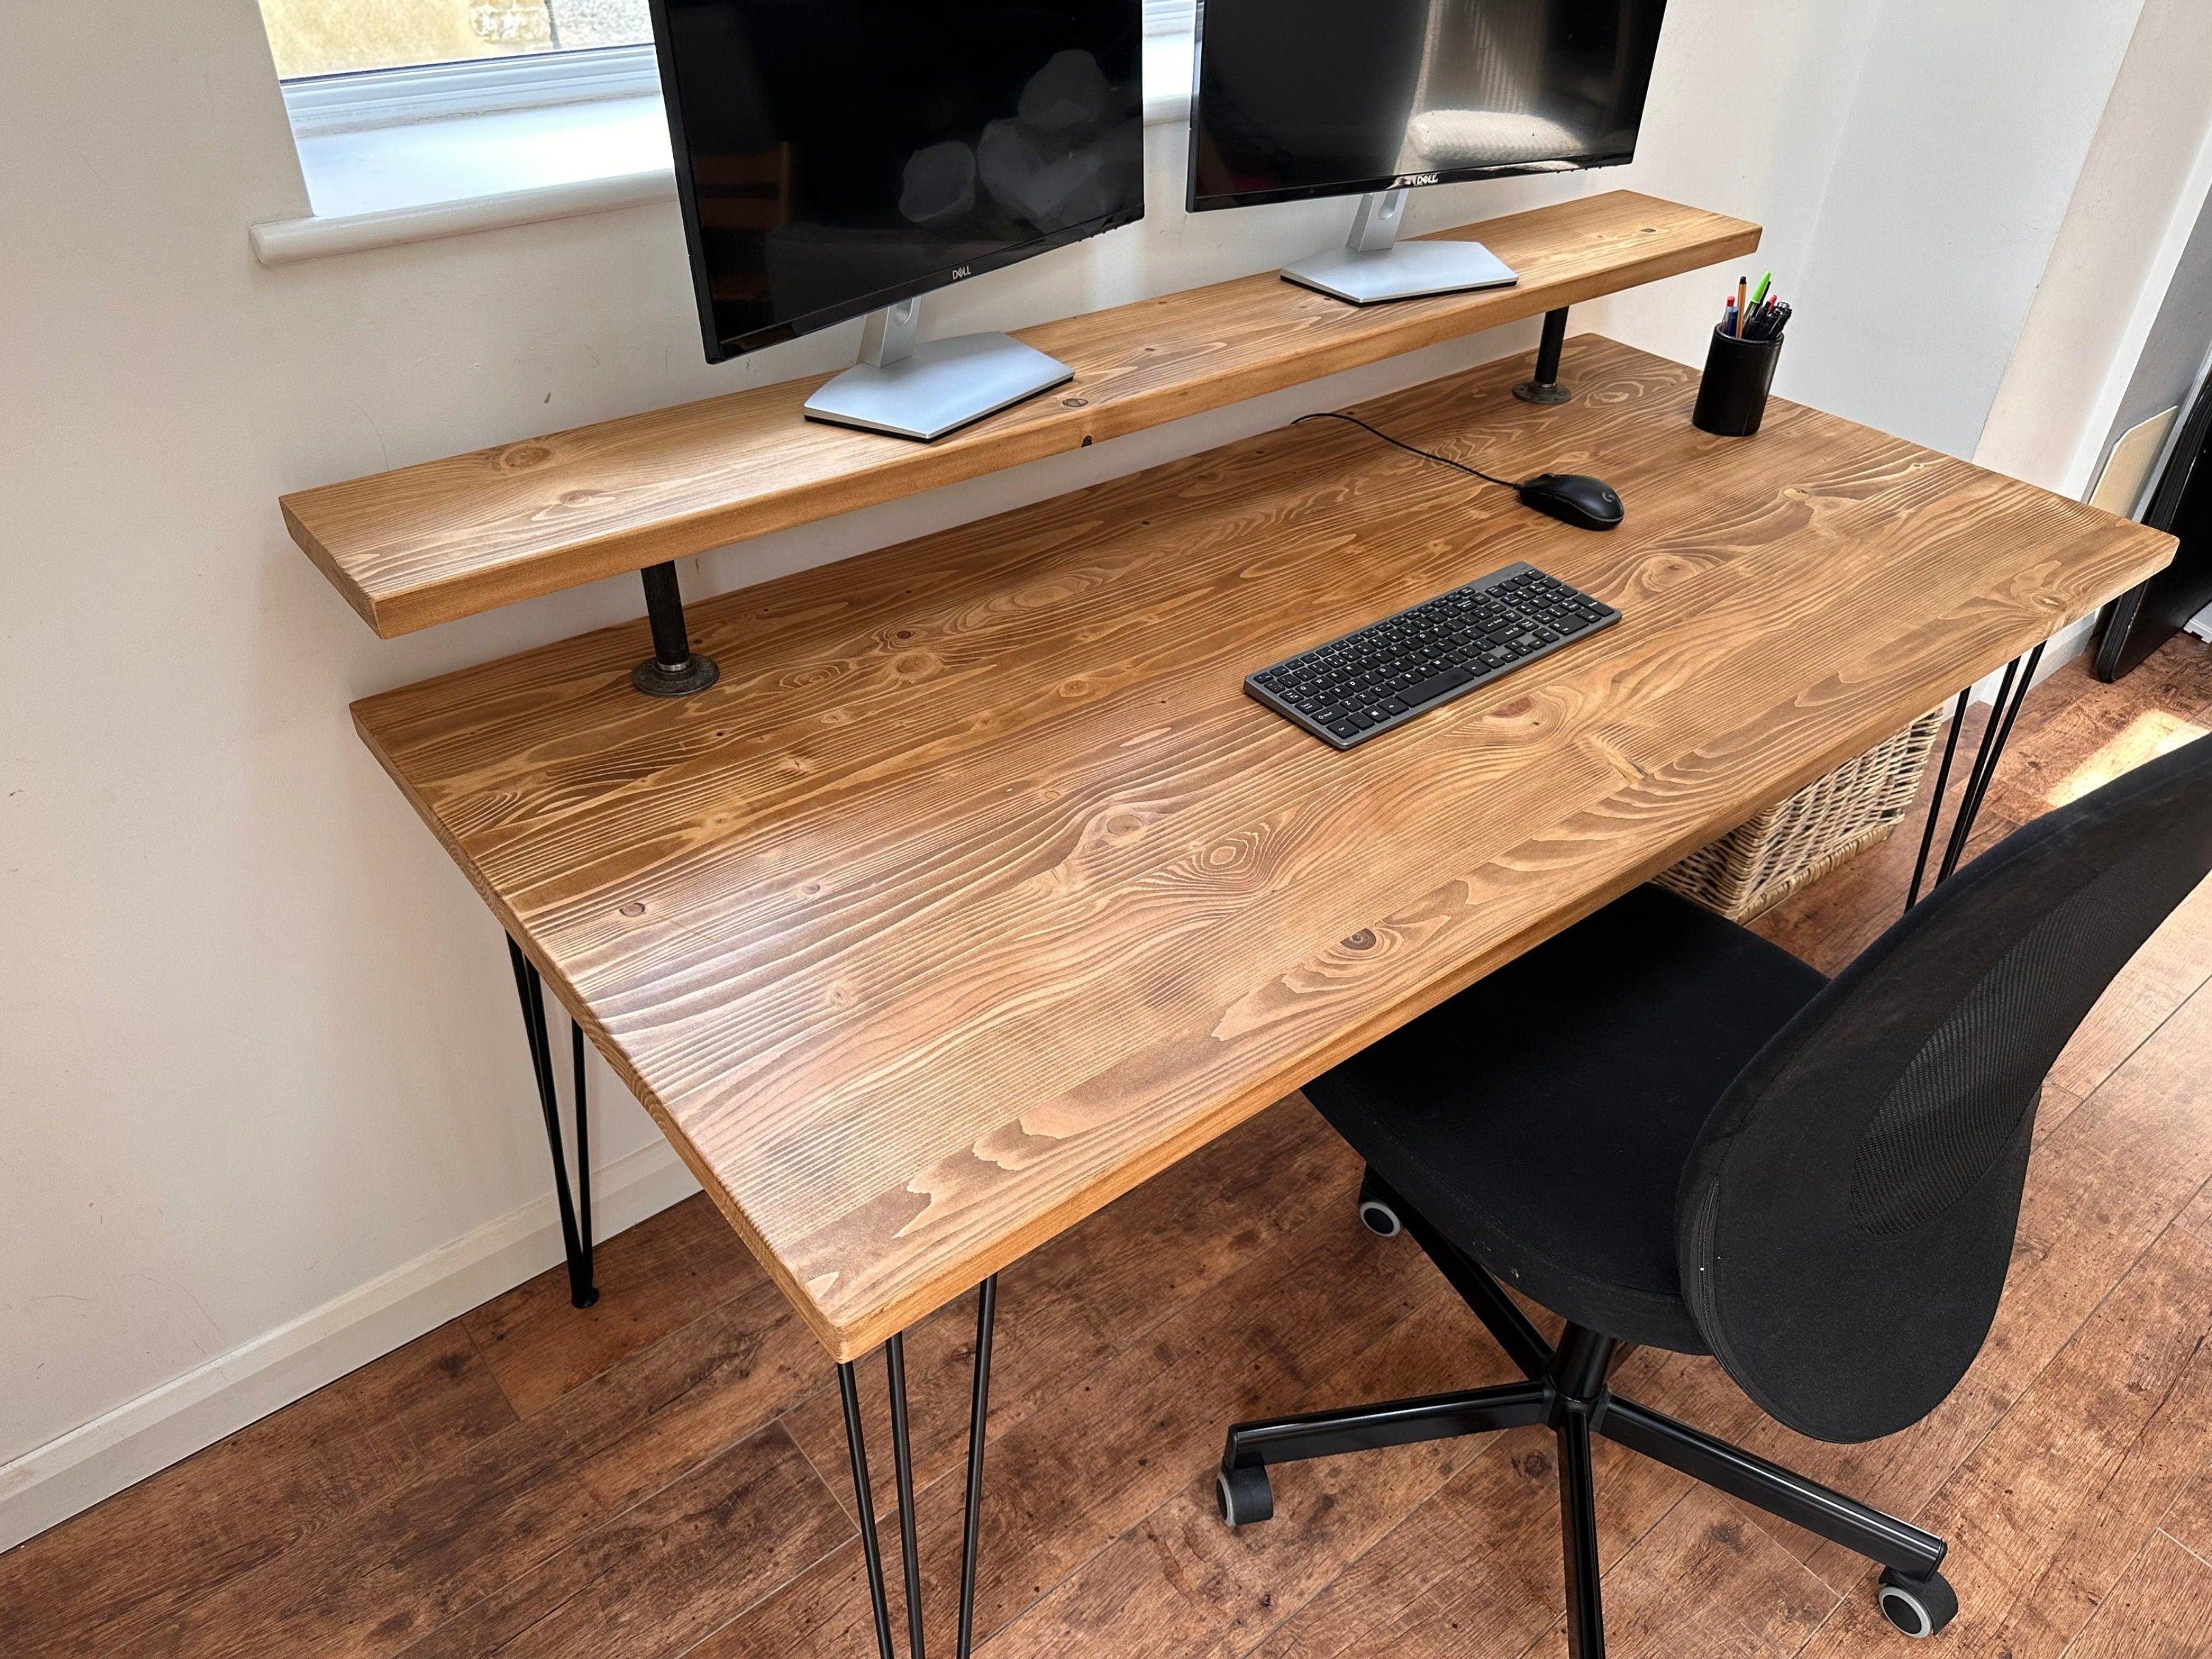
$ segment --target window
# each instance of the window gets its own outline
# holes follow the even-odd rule
[[[652,37],[647,0],[260,0],[280,77],[288,82],[320,76],[649,44]]]
[[[259,0],[295,131],[303,137],[529,106],[658,94],[648,0]],[[1148,34],[1189,34],[1196,0],[1141,0]]]
[[[1143,0],[1146,32],[1153,34],[1188,33],[1193,29],[1197,0]]]
[[[256,255],[269,264],[656,199],[672,191],[648,0],[259,0],[295,137],[312,212],[253,228]],[[1175,120],[1187,106],[1194,0],[1138,0],[1145,20],[1149,118]],[[380,223],[398,211],[412,216],[399,226]]]
[[[595,100],[658,97],[647,0],[261,0],[263,14],[295,133],[303,138],[426,121]]]

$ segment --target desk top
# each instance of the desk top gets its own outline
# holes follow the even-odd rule
[[[1069,364],[1073,380],[928,445],[805,420],[800,405],[827,376],[786,381],[293,494],[281,503],[290,533],[364,618],[387,636],[1007,467],[1752,252],[1761,236],[1757,225],[1632,192],[1614,191],[1439,233],[1444,240],[1481,239],[1521,274],[1516,287],[1355,307],[1286,282],[1272,271],[1018,330],[1018,337]]]
[[[1509,395],[1528,360],[1501,362],[1364,406],[1384,429],[1508,477],[1553,468],[1604,475],[1628,504],[1621,531],[1582,533],[1339,422],[1286,428],[967,526],[693,605],[693,636],[723,665],[718,687],[680,703],[633,694],[641,621],[365,700],[354,711],[363,736],[836,1357],[855,1357],[1310,1078],[1875,741],[2167,562],[2171,538],[1896,439],[1779,401],[1755,440],[1715,440],[1688,424],[1696,376],[1685,368],[1586,335],[1567,349],[1572,404],[1540,410]],[[1616,604],[1622,624],[1351,752],[1329,750],[1243,696],[1249,671],[1521,557]]]

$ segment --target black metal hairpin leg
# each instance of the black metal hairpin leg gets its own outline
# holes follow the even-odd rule
[[[996,1276],[986,1279],[980,1288],[971,1411],[970,1439],[965,1508],[963,1564],[957,1644],[957,1659],[968,1659],[972,1649],[974,1611],[985,1442],[984,1426],[988,1418],[989,1379],[995,1318]]]
[[[2032,651],[2006,665],[1960,799],[1933,884],[1927,883],[1928,866],[1972,690],[1961,690],[1955,704],[1905,907],[1908,911],[1919,901],[1924,885],[1939,885],[1955,872],[1972,835],[1978,813],[2046,647],[2039,644]]]
[[[580,1310],[595,1304],[599,1296],[593,1279],[590,1161],[585,1044],[581,1028],[572,1021],[573,1091],[577,1173],[575,1197],[572,1200],[558,1108],[557,1091],[542,980],[538,970],[510,936],[509,949],[550,1152],[558,1212],[566,1256],[572,1304]]]
[[[908,1393],[902,1334],[891,1336],[885,1347],[908,1633],[908,1650],[911,1659],[925,1659],[925,1638],[908,1406]]]
[[[984,1280],[979,1290],[957,1643],[957,1659],[971,1659],[981,1506],[997,1287],[995,1276]],[[902,1333],[885,1345],[910,1659],[925,1659],[925,1632]],[[884,1565],[875,1532],[874,1510],[854,1365],[848,1361],[837,1368],[858,1509],[862,1517],[862,1538],[879,1659],[896,1659]]]
[[[872,1600],[879,1659],[896,1659],[880,1550],[875,1533],[872,1480],[869,1475],[854,1364],[847,1361],[836,1366],[848,1443],[848,1454],[860,1524],[862,1547]]]

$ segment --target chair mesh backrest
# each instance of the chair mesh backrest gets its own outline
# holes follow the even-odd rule
[[[1686,1171],[1677,1206],[1684,1296],[1717,1358],[1765,1410],[1799,1431],[1838,1442],[1871,1439],[1916,1423],[1946,1397],[1978,1352],[1994,1316],[2011,1254],[2041,1082],[2104,989],[2165,918],[2212,872],[2212,738],[2201,738],[2019,831],[1929,896],[1822,992],[1748,1066],[1716,1108]]]

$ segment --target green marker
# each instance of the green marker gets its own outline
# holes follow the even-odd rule
[[[1763,304],[1771,287],[1772,273],[1770,270],[1763,277],[1751,298],[1750,305],[1753,313]]]

